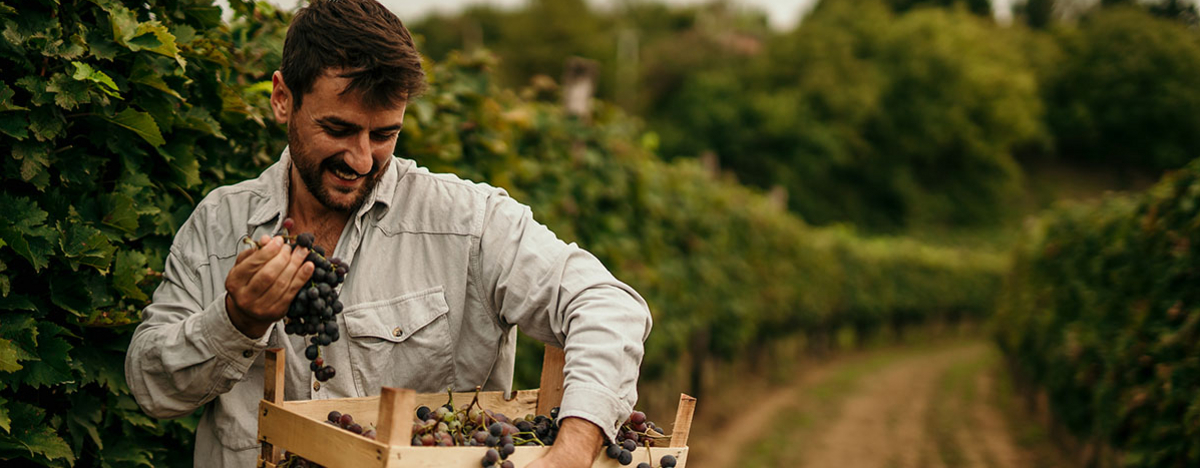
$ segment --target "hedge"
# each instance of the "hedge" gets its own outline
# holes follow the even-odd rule
[[[1147,193],[1111,197],[1096,206],[1061,207],[1032,227],[1015,257],[995,319],[998,340],[1020,379],[1046,391],[1054,416],[1079,439],[1113,449],[1120,467],[1179,467],[1200,465],[1200,290],[1197,286],[1200,276],[1200,160],[1167,176]]]
[[[267,79],[276,66],[287,16],[265,6],[233,1],[233,23],[222,23],[219,10],[206,0],[119,2],[113,0],[41,2],[14,8],[0,1],[0,151],[13,156],[4,160],[0,215],[10,222],[0,226],[0,460],[24,460],[47,466],[188,466],[196,416],[169,421],[149,419],[137,408],[124,381],[123,362],[130,335],[159,280],[166,250],[177,228],[208,190],[254,176],[277,157],[285,142],[283,129],[269,122]],[[823,333],[844,326],[874,327],[988,312],[1004,261],[992,255],[935,248],[900,239],[862,239],[848,230],[811,228],[762,196],[691,162],[663,163],[637,121],[601,103],[591,124],[563,115],[551,85],[512,92],[491,85],[491,56],[479,54],[429,64],[432,92],[411,105],[397,153],[431,168],[506,187],[564,239],[582,244],[649,299],[657,324],[648,345],[643,376],[652,380],[678,369],[681,359],[735,358],[781,335],[799,332]],[[525,358],[522,369],[538,365]]]

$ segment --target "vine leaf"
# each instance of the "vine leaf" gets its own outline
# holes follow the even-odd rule
[[[127,108],[112,118],[105,118],[109,121],[134,132],[140,136],[153,146],[157,147],[166,143],[160,132],[157,124],[154,120],[148,113],[137,111],[131,108]]]

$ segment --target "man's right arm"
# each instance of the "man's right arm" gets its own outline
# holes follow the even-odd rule
[[[152,304],[145,309],[142,323],[135,332],[126,357],[126,380],[140,406],[152,417],[168,418],[186,415],[230,389],[244,376],[267,343],[272,323],[286,312],[288,300],[311,273],[312,267],[304,262],[305,251],[293,251],[285,246],[274,244],[259,250],[242,252],[227,278],[227,283],[215,287],[205,282],[204,270],[219,267],[211,264],[194,265],[184,253],[173,247],[166,261],[162,283],[155,292]],[[231,295],[238,297],[236,310],[227,308]],[[207,288],[218,292],[212,300],[204,301]],[[238,283],[237,287],[226,292],[229,283]]]

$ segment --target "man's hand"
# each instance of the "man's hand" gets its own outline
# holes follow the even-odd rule
[[[246,336],[256,339],[264,335],[271,324],[285,316],[290,303],[299,290],[310,278],[314,269],[312,263],[305,261],[309,250],[302,247],[294,249],[284,243],[282,237],[270,238],[264,235],[259,242],[262,247],[258,249],[249,249],[240,253],[225,282],[227,311],[233,325]]]
[[[545,456],[530,463],[526,468],[586,468],[592,466],[594,460],[598,454],[603,442],[603,433],[599,427],[584,419],[568,417],[561,421],[559,432],[550,450]]]

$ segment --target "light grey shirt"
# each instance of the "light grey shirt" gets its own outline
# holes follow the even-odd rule
[[[652,317],[644,300],[632,288],[614,278],[594,256],[572,244],[566,244],[532,218],[531,211],[500,189],[419,168],[413,161],[394,157],[377,187],[346,225],[333,254],[351,265],[339,295],[346,308],[337,317],[342,338],[323,350],[324,359],[338,371],[333,380],[317,383],[304,356],[305,338],[287,335],[278,322],[260,339],[250,339],[232,326],[225,308],[225,279],[245,245],[240,240],[276,233],[287,212],[289,155],[288,151],[258,178],[215,190],[205,197],[178,232],[166,260],[163,279],[134,334],[126,359],[126,378],[138,403],[151,417],[176,418],[205,407],[196,435],[196,467],[249,467],[257,461],[256,408],[263,395],[263,349],[276,346],[287,351],[285,400],[323,399],[379,395],[382,386],[410,388],[419,392],[468,391],[481,384],[486,390],[511,390],[517,325],[530,336],[566,349],[565,388],[559,417],[581,417],[599,426],[611,439],[637,400],[636,383]]]

